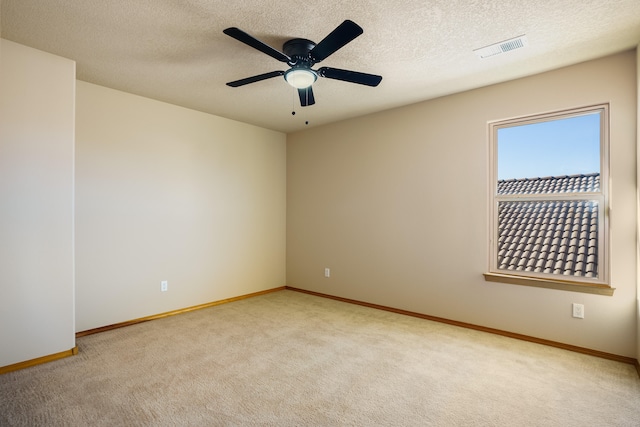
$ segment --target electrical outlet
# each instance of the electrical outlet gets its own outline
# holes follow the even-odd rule
[[[583,304],[573,303],[572,306],[572,315],[574,318],[578,318],[583,319],[584,317],[584,306]]]
[[[168,281],[161,281],[161,290],[162,292],[166,292],[168,289]]]
[[[331,277],[330,276],[330,268],[325,268],[324,272],[324,276],[327,278]]]

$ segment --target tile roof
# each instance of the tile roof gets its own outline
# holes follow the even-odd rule
[[[566,201],[559,200],[499,201],[498,206],[498,268],[504,270],[558,274],[567,276],[598,277],[598,201],[586,199]],[[498,194],[503,195],[599,191],[599,174],[595,174],[509,180],[498,181]]]
[[[599,173],[592,173],[590,174],[585,174],[566,176],[535,178],[514,179],[498,181],[498,195],[525,194],[541,194],[571,192],[596,192],[600,191],[600,177]]]

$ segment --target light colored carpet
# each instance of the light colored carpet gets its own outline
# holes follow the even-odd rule
[[[286,290],[81,338],[77,356],[0,376],[0,426],[344,426],[640,426],[640,380],[633,366],[571,352]]]

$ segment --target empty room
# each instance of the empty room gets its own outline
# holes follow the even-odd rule
[[[390,425],[635,426],[640,420],[640,360],[638,167],[640,3],[636,1],[411,1],[376,2],[192,1],[0,0],[0,425]]]

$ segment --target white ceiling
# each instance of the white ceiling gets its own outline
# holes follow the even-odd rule
[[[75,60],[78,79],[104,86],[284,132],[289,132],[537,73],[634,48],[640,41],[640,1],[636,0],[352,0],[348,1],[253,0],[1,0],[1,36],[6,39]],[[225,86],[226,82],[275,70],[285,70],[288,66],[222,33],[223,29],[234,25],[280,51],[285,40],[300,37],[319,42],[345,19],[353,20],[365,30],[363,34],[315,67],[326,66],[383,75],[382,83],[375,88],[322,78],[314,84],[315,105],[301,108],[295,90],[279,77],[236,88]],[[482,60],[473,53],[474,49],[505,40],[525,33],[530,44],[524,48]]]

